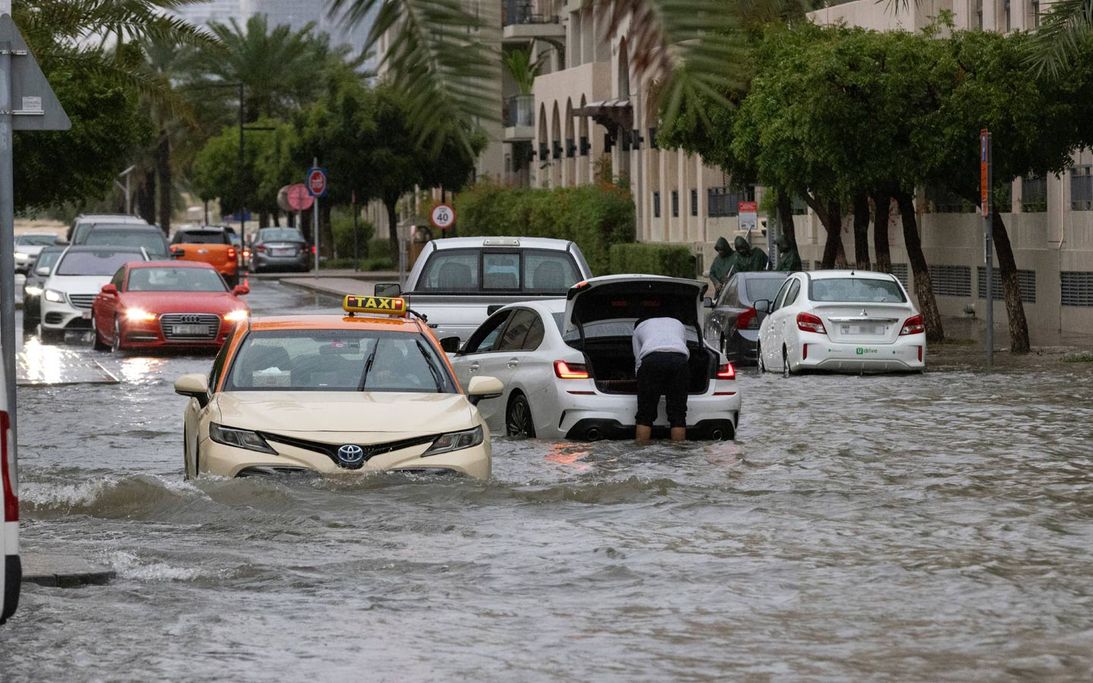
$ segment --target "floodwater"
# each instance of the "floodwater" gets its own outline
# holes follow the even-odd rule
[[[71,590],[25,585],[20,611],[0,632],[0,677],[3,681],[194,680],[504,680],[1089,680],[1093,671],[1093,364],[1045,361],[987,374],[944,363],[922,376],[739,376],[745,402],[739,438],[728,444],[557,443],[495,439],[494,478],[488,482],[394,476],[275,480],[182,480],[181,412],[185,401],[171,390],[177,375],[208,369],[209,357],[110,357],[83,348],[123,383],[22,389],[20,427],[24,552],[71,553],[111,565],[119,575],[112,584]],[[253,283],[255,312],[329,307],[331,303],[273,283]]]

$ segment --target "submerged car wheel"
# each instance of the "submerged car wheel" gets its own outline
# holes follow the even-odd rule
[[[535,433],[528,401],[522,393],[515,393],[510,400],[506,414],[506,432],[508,436],[519,438],[534,438]]]
[[[757,342],[756,353],[757,351],[757,361],[758,371],[761,375],[767,371],[763,357],[763,352],[761,342]]]
[[[112,348],[102,340],[98,325],[97,319],[93,316],[91,321],[92,329],[93,348],[97,351],[108,351]]]
[[[122,348],[120,324],[119,320],[115,318],[114,323],[114,336],[110,348],[111,352],[118,353]]]

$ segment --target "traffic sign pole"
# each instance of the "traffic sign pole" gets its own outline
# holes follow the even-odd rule
[[[320,198],[316,194],[313,209],[313,238],[315,251],[314,258],[314,263],[315,275],[319,276],[320,258],[320,245],[319,222],[319,208]],[[318,168],[318,160],[316,156],[313,160],[313,168]]]
[[[986,357],[988,370],[992,368],[993,358],[993,234],[991,203],[992,178],[991,137],[988,129],[982,129],[980,138],[981,146],[981,166],[980,170],[981,192],[981,207],[984,218],[985,236],[984,240],[985,250],[986,322]]]

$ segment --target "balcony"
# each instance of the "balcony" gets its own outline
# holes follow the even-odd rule
[[[545,14],[539,13],[530,0],[504,0],[502,7],[502,42],[512,44],[524,43],[537,39],[565,39],[565,29],[558,14]]]
[[[531,141],[535,136],[534,120],[535,104],[534,94],[513,96],[505,100],[502,114],[504,125],[504,142]]]

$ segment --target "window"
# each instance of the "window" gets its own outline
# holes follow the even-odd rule
[[[176,232],[172,240],[172,244],[230,244],[230,240],[227,236],[225,232],[217,230],[187,230]]]
[[[813,279],[810,288],[810,300],[818,302],[844,302],[865,303],[906,302],[902,289],[895,280],[859,278],[840,278]]]
[[[690,189],[690,216],[698,216],[698,193],[696,189]]]
[[[755,193],[755,186],[749,186],[743,189],[721,187],[707,188],[707,212],[710,217],[737,216],[739,212],[738,206],[740,201],[754,201]]]
[[[454,293],[484,291],[529,291],[537,293],[562,293],[580,279],[578,267],[571,254],[563,250],[525,249],[519,251],[467,249],[444,249],[432,253],[415,288],[425,291]]]
[[[771,277],[764,277],[754,278],[755,277],[744,280],[747,299],[752,302],[764,299],[770,301],[774,299],[777,294],[779,288],[784,282],[784,280]]]
[[[1046,181],[1046,177],[1041,177],[1034,176],[1021,179],[1022,189],[1022,198],[1021,203],[1023,212],[1029,213],[1036,212],[1045,212],[1047,208]]]
[[[1090,165],[1074,166],[1070,171],[1071,177],[1071,210],[1093,210],[1093,177]]]
[[[230,340],[227,340],[221,347],[214,360],[209,377],[209,384],[210,391],[216,391],[216,387],[223,373],[225,364],[228,357],[228,351],[231,345]]]
[[[536,313],[527,309],[518,309],[513,314],[496,348],[497,351],[517,351],[522,349],[529,331],[538,317]]]
[[[652,193],[653,207],[653,216],[658,219],[661,215],[660,199],[660,195],[659,191],[655,191]]]
[[[672,217],[679,217],[679,194],[677,190],[673,190],[671,193],[671,203]]]
[[[199,292],[226,292],[224,282],[215,270],[200,268],[161,267],[137,268],[130,271],[127,291],[147,291],[178,292],[182,291]]]
[[[112,278],[111,282],[119,292],[124,290],[123,289],[126,268],[122,265],[117,271]]]
[[[68,251],[55,270],[57,275],[90,276],[113,276],[121,266],[130,261],[138,261],[145,260],[140,254],[134,251],[115,252],[111,251]]]
[[[504,327],[504,324],[512,314],[512,310],[505,310],[495,314],[479,327],[468,340],[465,349],[465,353],[479,353],[492,351]]]
[[[800,282],[794,278],[786,295],[784,305],[790,305],[796,301],[800,290]]]
[[[535,351],[541,344],[545,334],[545,330],[543,322],[539,315],[535,314],[534,320],[524,340],[521,351]]]
[[[1032,0],[1029,5],[1029,19],[1026,25],[1037,29],[1040,25],[1040,4],[1039,0]]]
[[[787,280],[778,291],[770,310],[772,312],[780,308],[783,300],[792,280]]]
[[[479,252],[475,250],[442,250],[434,253],[429,259],[418,285],[418,289],[437,291],[474,291],[479,289]]]
[[[518,290],[520,286],[520,255],[516,253],[505,253],[485,252],[482,256],[483,271],[482,278],[482,290]]]
[[[524,251],[523,288],[531,291],[565,293],[570,286],[580,280],[579,273],[573,260],[567,252],[534,251]]]
[[[168,253],[165,238],[157,229],[145,230],[107,230],[95,229],[87,234],[84,244],[91,246],[96,246],[100,245],[137,247],[144,248],[151,258],[166,258]]]

